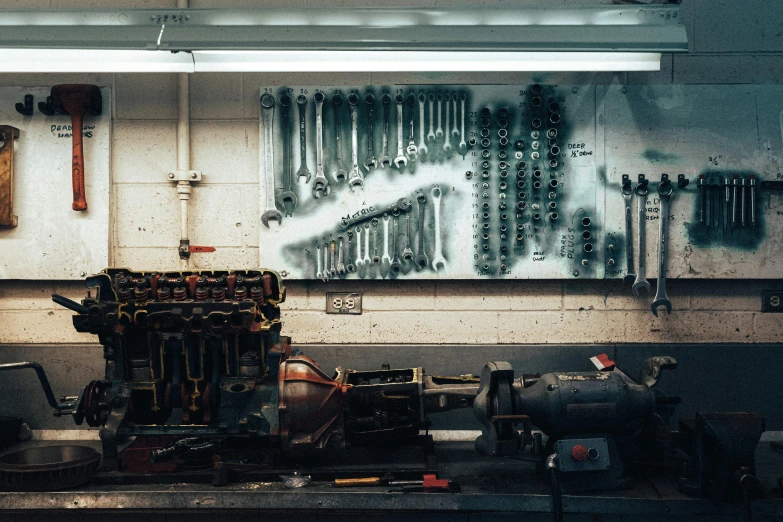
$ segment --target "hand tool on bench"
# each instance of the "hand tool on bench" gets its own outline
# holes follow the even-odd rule
[[[84,116],[89,115],[98,116],[102,111],[102,96],[98,86],[83,84],[60,84],[52,87],[51,91],[52,105],[55,111],[64,114],[71,115],[72,143],[73,148],[72,163],[73,198],[72,209],[76,211],[87,211],[87,204],[85,194],[85,176],[83,145],[83,137],[82,133]]]
[[[13,213],[13,188],[14,166],[14,140],[19,137],[19,130],[15,127],[4,125],[0,125],[0,141],[4,142],[0,148],[0,228],[9,228],[16,227],[18,223],[18,219]]]

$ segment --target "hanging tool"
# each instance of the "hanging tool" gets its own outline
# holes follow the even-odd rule
[[[260,98],[261,108],[261,123],[263,135],[264,149],[264,160],[262,163],[263,181],[266,198],[265,209],[261,216],[261,222],[269,229],[269,220],[275,220],[282,226],[283,217],[282,213],[278,211],[275,205],[275,183],[273,145],[273,124],[275,100],[271,94],[266,93]]]
[[[699,198],[699,220],[701,225],[704,226],[706,223],[706,184],[707,182],[705,174],[700,174],[697,182]]]
[[[732,218],[731,223],[732,233],[737,227],[738,200],[739,177],[735,174],[732,178],[731,182],[732,186]]]
[[[19,136],[19,130],[11,126],[4,125],[0,127],[0,141],[4,142],[0,148],[0,228],[10,228],[18,226],[18,218],[13,214],[14,160],[14,145],[15,141]]]
[[[649,180],[646,179],[644,174],[639,174],[635,192],[637,196],[638,220],[637,254],[639,259],[637,275],[632,288],[633,293],[636,297],[640,297],[640,290],[644,289],[647,295],[650,293],[650,285],[646,278],[646,209]]]
[[[658,187],[658,191],[660,202],[659,231],[658,270],[657,289],[654,301],[651,306],[651,310],[656,317],[658,316],[658,306],[665,306],[667,314],[671,314],[672,306],[666,292],[666,265],[667,259],[668,237],[667,228],[668,228],[670,196],[673,194],[673,188],[667,174],[662,174],[661,181]]]
[[[83,121],[85,115],[99,116],[102,111],[102,96],[98,86],[81,84],[63,84],[53,86],[51,90],[52,106],[56,112],[71,115],[72,143],[72,175],[73,197],[72,209],[76,211],[87,211],[87,205],[85,191],[85,173],[83,143]]]
[[[367,123],[368,145],[368,154],[363,165],[367,172],[370,172],[378,166],[378,161],[374,156],[374,95],[370,93],[365,96],[365,102],[367,106]]]
[[[728,234],[729,224],[729,220],[731,200],[731,183],[730,178],[726,177],[721,179],[721,184],[724,190],[723,221],[723,232],[724,236]]]
[[[750,220],[750,226],[752,230],[756,228],[756,191],[757,181],[754,175],[749,175],[749,186]]]
[[[334,112],[335,146],[336,170],[331,174],[335,182],[338,183],[347,179],[348,174],[344,166],[342,154],[343,150],[342,143],[343,140],[342,135],[342,96],[339,94],[335,94],[332,98],[332,104]]]
[[[292,105],[292,98],[287,94],[282,94],[279,100],[281,108],[281,123],[283,146],[283,173],[284,177],[283,192],[277,198],[279,206],[285,210],[285,216],[292,216],[298,202],[297,197],[293,190],[294,180],[292,165],[292,137],[290,123],[290,109]]]
[[[359,97],[354,92],[348,96],[351,124],[351,139],[352,167],[350,177],[348,183],[352,192],[355,186],[363,187],[363,174],[359,168],[358,157],[358,109]]]
[[[305,184],[309,184],[311,177],[311,173],[307,166],[307,154],[306,147],[307,143],[306,136],[306,113],[307,97],[303,95],[299,95],[297,99],[299,119],[300,155],[300,165],[297,174],[297,181],[304,177],[305,179]]]
[[[634,274],[633,247],[633,231],[631,203],[632,205],[633,187],[629,175],[623,173],[621,189],[624,198],[626,235],[625,236],[626,250],[626,274],[623,279],[623,284],[632,285],[636,279],[636,274]]]
[[[745,228],[747,224],[747,210],[746,206],[747,196],[747,190],[748,186],[747,179],[743,178],[740,181],[741,190],[740,188],[740,209],[741,227]]]
[[[316,116],[316,175],[314,179],[312,192],[315,199],[319,199],[322,195],[327,196],[330,194],[330,188],[324,172],[323,126],[323,104],[326,96],[321,92],[317,92],[314,97]]]

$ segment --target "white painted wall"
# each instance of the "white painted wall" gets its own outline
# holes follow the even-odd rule
[[[658,319],[650,315],[648,300],[636,300],[616,282],[482,281],[289,283],[288,300],[284,305],[284,331],[300,343],[534,343],[675,342],[783,342],[783,316],[760,313],[760,292],[781,282],[668,281],[675,310],[671,316]],[[193,254],[193,266],[203,268],[258,264],[258,85],[307,84],[472,83],[526,84],[533,82],[574,84],[705,83],[783,83],[783,2],[764,0],[684,0],[683,9],[693,52],[686,56],[665,56],[660,73],[600,74],[413,74],[404,72],[339,74],[196,74],[191,77],[192,168],[204,171],[205,180],[195,188],[190,207],[192,244],[218,246],[216,254]],[[178,203],[174,186],[161,179],[176,163],[176,74],[61,75],[29,75],[0,75],[0,85],[48,86],[66,81],[112,86],[115,100],[112,140],[112,264],[137,269],[172,269],[177,267]],[[80,284],[0,281],[0,343],[95,342],[93,336],[77,334],[70,325],[71,312],[55,307],[48,297],[54,290],[76,299],[84,295]],[[263,5],[349,7],[386,4],[398,6],[479,5],[579,5],[611,2],[560,0],[491,1],[487,0],[399,0],[381,3],[368,0],[274,0]],[[42,0],[0,0],[0,8],[53,7],[175,7],[176,1]],[[323,314],[326,290],[363,290],[365,314],[348,317]],[[259,6],[256,1],[191,0],[191,7]]]

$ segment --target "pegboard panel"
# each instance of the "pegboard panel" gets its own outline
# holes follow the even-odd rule
[[[37,109],[37,103],[45,101],[51,90],[45,88],[1,87],[0,92],[0,125],[9,125],[20,129],[14,152],[14,214],[18,216],[18,226],[14,228],[0,228],[0,279],[81,279],[86,274],[97,273],[108,265],[109,231],[109,192],[110,188],[109,163],[111,120],[111,91],[102,87],[102,112],[100,116],[85,116],[83,135],[87,212],[72,211],[72,153],[71,118],[65,115],[46,116]],[[26,94],[33,95],[36,107],[32,116],[24,116],[15,110],[15,103],[22,102]]]

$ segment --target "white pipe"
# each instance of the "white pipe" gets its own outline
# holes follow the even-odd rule
[[[181,172],[190,170],[190,122],[189,75],[185,73],[178,73],[178,111],[177,134],[177,170]],[[177,191],[180,201],[181,227],[181,240],[188,240],[188,203],[192,190],[190,182],[180,180],[177,184]],[[180,258],[180,269],[187,269],[189,265],[189,258]],[[177,8],[188,8],[189,0],[177,0]]]

